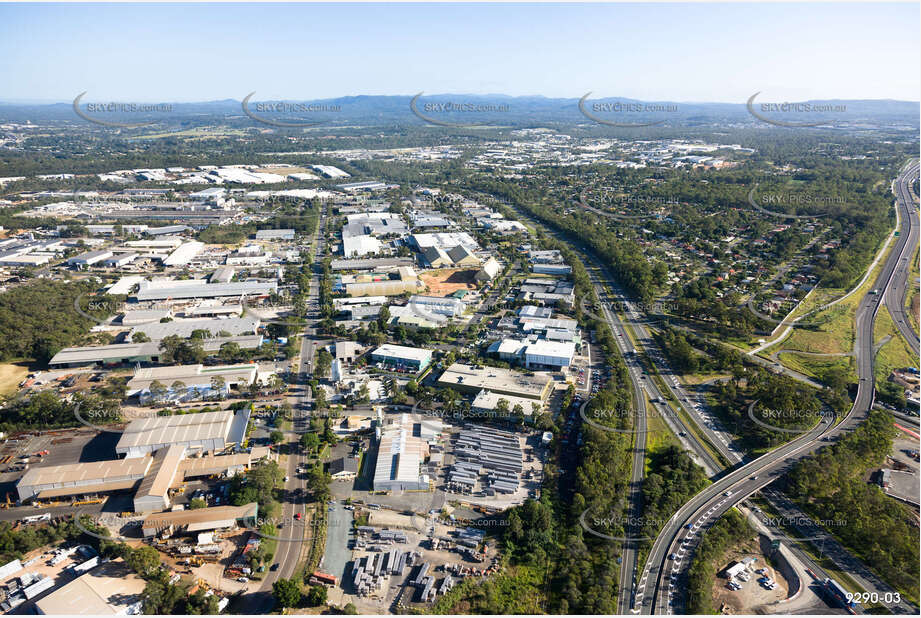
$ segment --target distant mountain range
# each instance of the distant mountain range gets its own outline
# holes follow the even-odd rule
[[[449,124],[482,124],[512,126],[531,126],[548,123],[594,123],[580,109],[580,98],[552,98],[533,96],[436,94],[419,96],[415,101],[416,112],[428,119]],[[410,108],[414,95],[363,95],[314,100],[260,100],[256,92],[248,103],[250,114],[274,121],[297,123],[319,122],[324,125],[408,123],[425,124]],[[643,101],[627,98],[587,98],[581,106],[588,114],[603,121],[627,124],[663,123],[669,125],[760,122],[750,114],[746,103],[719,103],[663,101]],[[852,126],[864,124],[918,126],[921,104],[917,102],[890,100],[813,100],[805,102],[814,107],[823,106],[833,111],[802,113],[786,110],[773,110],[763,104],[779,102],[761,98],[752,104],[755,111],[769,118],[793,122],[819,121]],[[87,112],[91,117],[122,122],[153,120],[164,123],[181,122],[193,124],[218,121],[220,116],[233,123],[254,121],[246,117],[240,100],[227,99],[214,101],[187,103],[161,103],[170,110],[145,113]],[[44,103],[0,102],[0,120],[10,122],[84,121],[74,113],[72,102]],[[101,103],[105,101],[86,99],[81,101],[81,110],[87,110],[87,103]],[[279,112],[268,111],[268,105],[283,110]],[[320,108],[334,111],[314,111],[311,106]]]

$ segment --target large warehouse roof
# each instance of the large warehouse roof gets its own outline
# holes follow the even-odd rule
[[[163,260],[164,265],[171,266],[178,266],[187,264],[204,249],[205,245],[199,241],[190,241],[181,245],[172,252],[168,257]]]
[[[137,332],[144,332],[151,340],[159,340],[171,335],[177,335],[183,338],[190,337],[195,330],[208,330],[213,336],[223,331],[229,332],[231,336],[238,335],[254,335],[260,324],[260,320],[256,318],[246,317],[242,318],[224,318],[185,320],[176,320],[164,323],[152,323],[134,326],[129,333],[132,338]]]
[[[147,281],[141,282],[135,297],[139,302],[156,300],[198,298],[208,298],[249,295],[263,295],[277,291],[277,281],[248,281],[225,283],[207,283],[203,280],[187,280],[185,281],[176,281],[152,283]]]
[[[82,347],[66,348],[57,353],[49,362],[49,366],[86,364],[97,363],[120,363],[143,359],[149,357],[157,357],[161,354],[159,339],[150,342],[140,343],[129,343]],[[224,337],[201,340],[203,349],[207,352],[218,352],[224,343],[232,342],[238,345],[243,349],[251,349],[258,348],[262,342],[262,335],[248,335],[236,337]]]
[[[379,444],[373,484],[374,489],[405,489],[412,490],[426,488],[427,482],[421,477],[421,464],[429,453],[427,438],[440,431],[443,427],[438,419],[428,419],[428,428],[420,424],[419,417],[403,413],[384,426]],[[417,423],[421,425],[419,431],[415,431]]]
[[[390,344],[383,344],[372,352],[372,356],[376,356],[404,360],[414,360],[420,362],[426,362],[431,360],[432,355],[432,351],[426,349]]]
[[[504,393],[536,400],[545,400],[550,390],[552,379],[548,374],[539,372],[529,375],[505,369],[487,366],[474,366],[461,363],[455,363],[448,367],[438,380],[438,385],[453,387],[464,392],[477,393],[483,389],[500,393]]]
[[[132,394],[149,389],[153,382],[158,381],[168,388],[176,381],[181,381],[188,387],[198,387],[210,385],[213,378],[218,377],[223,378],[227,387],[242,383],[249,385],[253,383],[258,373],[258,365],[254,363],[244,363],[246,364],[217,366],[187,365],[139,368],[127,385],[127,393]]]
[[[86,463],[30,468],[21,479],[17,485],[39,487],[47,485],[56,485],[77,484],[83,482],[101,481],[108,479],[134,477],[139,480],[145,475],[151,462],[149,456],[140,458],[123,459]]]
[[[227,505],[207,508],[151,514],[142,522],[142,530],[145,535],[154,534],[171,526],[175,528],[184,528],[189,532],[233,526],[239,520],[255,520],[258,513],[258,504],[254,502],[240,506],[233,506]]]
[[[116,452],[123,452],[129,448],[163,444],[172,444],[212,439],[225,439],[229,434],[234,414],[229,410],[164,417],[153,417],[134,420],[127,426],[116,447]]]

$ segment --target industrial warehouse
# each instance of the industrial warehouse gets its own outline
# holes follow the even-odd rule
[[[101,346],[93,346],[65,348],[56,354],[48,363],[50,368],[64,368],[123,365],[142,363],[157,363],[162,353],[159,340],[140,343],[124,343]],[[263,340],[262,335],[245,335],[233,337],[219,337],[200,340],[203,351],[210,353],[217,353],[225,343],[235,343],[241,349],[258,349]]]
[[[190,478],[219,474],[231,475],[243,471],[268,454],[267,449],[252,449],[249,453],[240,451],[249,417],[249,409],[242,409],[236,412],[224,411],[134,420],[127,426],[116,447],[116,453],[127,458],[87,463],[77,463],[29,469],[18,482],[16,488],[20,501],[41,500],[72,496],[103,494],[119,491],[134,491],[134,511],[149,512],[170,508],[170,490]]]
[[[430,488],[430,478],[422,472],[423,464],[430,454],[430,445],[437,442],[440,435],[444,430],[444,426],[440,419],[427,417],[424,418],[404,413],[386,419],[386,424],[378,428],[379,438],[377,460],[374,475],[374,490],[424,490]]]
[[[538,372],[529,375],[510,370],[487,366],[477,366],[454,362],[438,379],[439,386],[452,388],[463,394],[476,396],[483,390],[503,395],[509,395],[541,403],[546,402],[553,387],[553,380],[550,374]]]

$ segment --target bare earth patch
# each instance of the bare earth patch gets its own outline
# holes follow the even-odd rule
[[[459,290],[475,290],[476,286],[474,278],[477,270],[473,269],[442,269],[424,272],[419,275],[420,279],[425,283],[428,288],[430,294],[434,296],[443,296],[451,294]]]

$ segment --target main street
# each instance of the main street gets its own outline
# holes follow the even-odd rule
[[[653,546],[643,573],[637,595],[644,613],[661,613],[671,610],[681,590],[673,585],[688,568],[701,531],[711,526],[726,511],[773,481],[775,477],[789,470],[796,461],[820,448],[824,439],[835,440],[854,428],[867,417],[874,399],[874,372],[873,324],[883,298],[892,286],[897,268],[904,263],[902,258],[913,251],[917,236],[911,233],[913,225],[908,204],[901,202],[896,206],[902,210],[900,235],[892,252],[883,267],[874,285],[882,294],[866,294],[857,308],[855,349],[859,379],[856,399],[848,415],[836,426],[826,420],[809,431],[775,450],[725,476],[696,496],[677,512],[659,534]],[[917,613],[917,609],[905,602],[889,604],[889,609],[895,613]]]
[[[284,444],[288,447],[286,473],[287,481],[284,486],[281,518],[282,526],[277,534],[278,540],[273,567],[267,572],[262,585],[257,592],[247,595],[244,602],[246,613],[264,613],[273,607],[272,584],[279,579],[293,577],[302,557],[302,548],[309,542],[316,528],[306,515],[306,507],[308,495],[306,475],[299,473],[297,469],[308,466],[308,459],[299,445],[299,437],[310,428],[311,406],[313,399],[308,383],[313,375],[314,357],[319,344],[316,338],[315,323],[319,317],[318,305],[320,280],[317,270],[312,270],[307,306],[309,319],[302,335],[298,356],[299,368],[289,401],[292,405],[292,431],[286,435]],[[314,252],[314,264],[320,263],[324,251],[325,217],[321,215],[311,248]],[[296,519],[297,512],[302,515]]]

